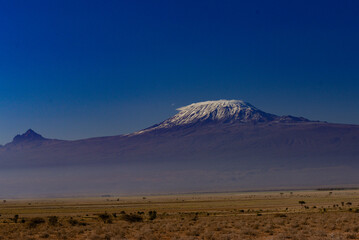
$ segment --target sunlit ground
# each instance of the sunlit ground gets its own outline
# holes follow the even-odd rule
[[[359,239],[359,190],[326,191],[301,191],[205,194],[168,195],[164,196],[137,196],[133,197],[107,196],[97,198],[65,199],[15,200],[7,199],[0,204],[0,239]]]

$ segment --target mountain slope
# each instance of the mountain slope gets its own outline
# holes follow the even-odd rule
[[[55,171],[50,177],[66,175],[68,179],[76,179],[83,190],[91,186],[86,184],[89,179],[89,173],[99,177],[95,185],[99,189],[107,189],[111,186],[119,191],[142,191],[143,192],[229,190],[288,187],[294,187],[351,184],[359,184],[358,172],[359,168],[359,126],[311,121],[304,118],[288,116],[278,116],[264,112],[245,102],[233,100],[221,100],[193,104],[179,109],[179,113],[159,124],[133,134],[71,141],[64,141],[44,139],[33,133],[26,134],[0,149],[0,168],[15,171],[35,171],[46,168],[48,172]],[[53,181],[61,185],[63,180]],[[16,143],[21,140],[21,147]]]
[[[31,129],[28,130],[28,131],[21,135],[20,134],[14,137],[13,142],[15,144],[16,144],[20,143],[25,142],[42,141],[47,140],[39,134],[38,134]]]
[[[63,142],[65,142],[60,140],[54,139],[48,139],[37,133],[31,129],[29,129],[23,134],[19,134],[14,137],[12,142],[11,142],[0,148],[0,152],[1,154],[1,150],[9,152],[10,151],[22,151],[26,149],[32,149],[47,146],[56,143]]]
[[[159,129],[167,129],[175,127],[186,126],[198,124],[213,123],[249,123],[256,124],[254,123],[278,122],[308,122],[308,119],[289,116],[279,116],[261,111],[252,105],[241,100],[220,100],[216,101],[210,101],[195,103],[177,109],[179,113],[161,123],[139,132],[137,133],[141,133]]]

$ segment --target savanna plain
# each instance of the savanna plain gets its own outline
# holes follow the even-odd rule
[[[134,239],[264,239],[359,239],[359,190],[351,190],[325,189],[312,191],[284,191],[262,192],[232,193],[213,193],[149,196],[103,196],[95,198],[20,199],[3,199],[0,204],[0,239],[88,239],[92,240],[103,239],[107,240]]]

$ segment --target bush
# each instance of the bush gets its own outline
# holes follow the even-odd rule
[[[30,219],[30,220],[28,224],[28,225],[30,228],[34,228],[41,224],[45,223],[45,220],[43,218],[39,217],[37,217]]]
[[[68,221],[71,226],[78,226],[76,225],[81,226],[85,226],[88,224],[84,222],[79,222],[78,220],[74,219],[71,217]]]
[[[106,212],[102,214],[99,214],[99,218],[105,223],[112,223],[111,215],[110,215]]]
[[[143,221],[143,217],[137,214],[123,214],[121,217],[121,219],[126,221],[129,222],[141,222]]]
[[[15,217],[13,219],[14,223],[17,223],[19,218],[19,215],[17,214],[13,216]]]
[[[71,218],[68,220],[68,221],[71,226],[75,226],[79,224],[79,221],[75,219]]]
[[[194,218],[193,217],[192,221],[197,221],[198,219],[198,212],[196,212]]]
[[[48,220],[49,225],[54,226],[58,224],[58,217],[56,216],[50,216],[49,215]]]
[[[148,216],[149,214],[149,220],[151,220],[151,221],[155,219],[156,219],[157,216],[157,212],[155,211],[149,211]]]

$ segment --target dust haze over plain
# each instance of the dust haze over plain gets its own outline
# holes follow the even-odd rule
[[[15,0],[0,2],[0,128],[0,196],[55,196],[110,193],[126,194],[204,191],[228,191],[282,188],[313,188],[319,186],[350,186],[358,184],[359,71],[359,1],[224,1],[105,1],[87,0],[69,1]]]

